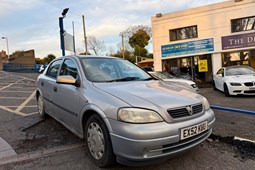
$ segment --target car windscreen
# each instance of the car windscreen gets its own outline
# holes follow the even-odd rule
[[[241,75],[246,75],[255,74],[255,70],[253,68],[249,67],[236,67],[232,68],[227,68],[226,71],[226,76]]]
[[[114,58],[99,58],[94,57],[92,58],[82,58],[81,60],[84,67],[85,74],[88,80],[94,82],[108,82],[127,81],[144,80],[148,80],[152,79],[152,77],[140,68],[126,60]]]

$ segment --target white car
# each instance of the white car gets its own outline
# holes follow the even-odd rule
[[[214,76],[213,81],[214,79],[214,88],[224,92],[226,96],[242,94],[245,95],[255,95],[255,71],[253,68],[246,66],[232,66],[228,67],[223,67],[220,69],[218,71]]]
[[[173,82],[174,82],[178,85],[181,85],[187,87],[189,89],[190,89],[195,92],[198,92],[198,88],[195,82],[194,82],[190,80],[178,78],[171,75],[165,72],[165,73],[157,71],[153,72],[150,72],[148,73],[155,77],[164,81]]]
[[[38,72],[41,73],[44,71],[47,66],[48,65],[41,65]]]

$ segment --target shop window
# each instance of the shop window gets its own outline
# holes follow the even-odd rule
[[[241,65],[249,65],[249,52],[247,51],[242,51],[242,52],[226,53],[224,53],[223,58],[223,66]]]
[[[231,20],[231,28],[232,32],[239,32],[243,31],[254,30],[255,28],[255,16],[251,16],[253,17],[248,17],[244,18],[236,19]]]
[[[192,26],[188,27],[181,28],[175,29],[173,29],[169,31],[170,35],[170,41],[173,41],[187,39],[196,38],[198,37],[197,26]]]

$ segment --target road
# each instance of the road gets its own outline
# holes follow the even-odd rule
[[[19,155],[16,156],[0,159],[0,170],[17,169],[80,169],[100,169],[93,164],[89,159],[85,150],[83,141],[74,135],[60,124],[51,118],[45,119],[40,119],[36,114],[36,102],[34,94],[35,86],[35,80],[38,75],[37,73],[12,73],[0,72],[0,136],[8,142]],[[217,118],[213,132],[210,138],[202,144],[190,151],[159,164],[145,167],[139,167],[139,169],[187,169],[191,170],[204,169],[255,169],[255,144],[233,140],[234,136],[255,140],[255,116],[242,114],[238,113],[215,110],[216,118]],[[225,97],[223,93],[215,91],[211,88],[202,88],[199,92],[207,98],[211,105],[221,106],[255,111],[254,96],[250,97],[245,96],[231,97]],[[130,167],[116,164],[106,169],[130,169]]]

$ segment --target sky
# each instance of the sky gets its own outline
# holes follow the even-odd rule
[[[58,57],[61,56],[59,26],[58,20],[64,8],[70,8],[64,19],[64,29],[71,34],[73,33],[72,26],[72,22],[74,22],[75,41],[77,54],[85,51],[83,30],[82,15],[86,16],[85,17],[86,32],[87,36],[95,36],[98,40],[103,41],[106,46],[106,54],[108,49],[114,49],[115,53],[117,50],[117,44],[121,43],[121,39],[120,32],[124,31],[130,26],[143,25],[151,27],[151,17],[158,13],[166,13],[183,10],[200,6],[226,1],[227,0],[178,0],[174,1],[168,0],[71,0],[0,0],[1,4],[0,9],[0,37],[7,37],[8,41],[10,54],[18,50],[27,50],[34,49],[37,58],[41,58],[45,57],[49,54],[53,54]],[[2,50],[7,51],[6,40],[4,39],[0,39],[0,51]],[[67,51],[66,54],[73,54]],[[152,53],[151,49],[148,50]]]

